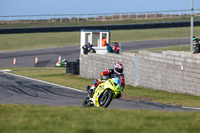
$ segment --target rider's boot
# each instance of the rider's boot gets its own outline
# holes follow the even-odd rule
[[[93,85],[88,91],[88,92],[90,96],[91,97],[92,97],[95,91],[96,87]]]

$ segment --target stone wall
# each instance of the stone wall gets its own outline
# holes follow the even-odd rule
[[[88,55],[80,55],[80,75],[84,77],[98,79],[100,72],[107,70],[109,68],[113,68],[116,62],[121,62],[124,66],[124,72],[126,84],[131,85],[136,85],[136,75],[137,67],[139,67],[138,73],[139,79],[139,86],[142,86],[154,89],[163,90],[171,92],[188,93],[186,94],[200,95],[200,55],[194,55],[186,52],[168,51],[159,52],[155,52],[139,51],[139,60],[137,64],[136,61],[137,54],[125,53],[123,55],[113,54],[100,55],[96,54],[89,53]]]
[[[194,55],[186,52],[168,51],[163,51],[162,53],[148,52],[144,51],[140,51],[139,54],[139,73],[140,77],[139,84],[141,86],[147,87],[155,89],[163,90],[171,92],[175,92],[191,94],[196,95],[200,95],[200,85],[199,87],[200,81],[200,56],[198,55]]]

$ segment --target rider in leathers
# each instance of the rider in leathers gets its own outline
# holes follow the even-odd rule
[[[106,76],[106,78],[111,78],[118,77],[121,81],[121,87],[125,88],[125,80],[123,72],[123,65],[120,63],[116,63],[114,67],[114,69],[109,69],[105,71],[100,73],[100,75],[101,77]],[[90,88],[89,92],[92,92],[90,93],[94,92],[94,91],[102,81],[101,79],[98,79],[94,81],[94,85]],[[121,96],[121,91],[118,96],[115,98],[120,98]]]

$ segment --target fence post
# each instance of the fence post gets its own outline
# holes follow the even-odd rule
[[[1,16],[1,23],[3,23],[3,16]]]
[[[122,13],[120,13],[120,20],[122,20]]]
[[[172,19],[173,12],[171,9],[171,17]]]
[[[137,20],[139,19],[138,12],[137,12],[136,16]]]
[[[34,18],[35,20],[35,22],[37,18],[36,14]]]
[[[45,15],[43,15],[43,20],[45,23]]]
[[[86,14],[86,21],[88,21],[88,14]]]
[[[196,16],[198,16],[197,9],[194,11],[196,12]]]
[[[164,11],[162,11],[162,18],[164,18]]]
[[[149,18],[147,16],[147,12],[145,12],[145,19]]]
[[[114,14],[112,14],[112,20],[114,20]]]
[[[179,19],[181,16],[181,11],[179,9]]]
[[[54,15],[52,13],[52,23],[54,19]]]
[[[131,13],[129,13],[129,20],[131,20]]]
[[[69,15],[69,20],[71,23],[71,15]]]
[[[77,20],[79,23],[79,13],[77,16]]]
[[[62,14],[60,14],[60,21],[62,24]]]
[[[135,55],[134,64],[134,69],[135,67],[134,76],[134,80],[135,86],[138,86],[139,84],[139,59],[137,54]]]

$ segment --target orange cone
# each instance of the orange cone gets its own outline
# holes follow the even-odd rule
[[[38,57],[36,55],[35,60],[35,64],[39,63],[38,62]]]
[[[13,62],[14,65],[16,65],[16,57],[14,57]]]
[[[59,56],[58,61],[60,64],[61,62],[61,56]]]

